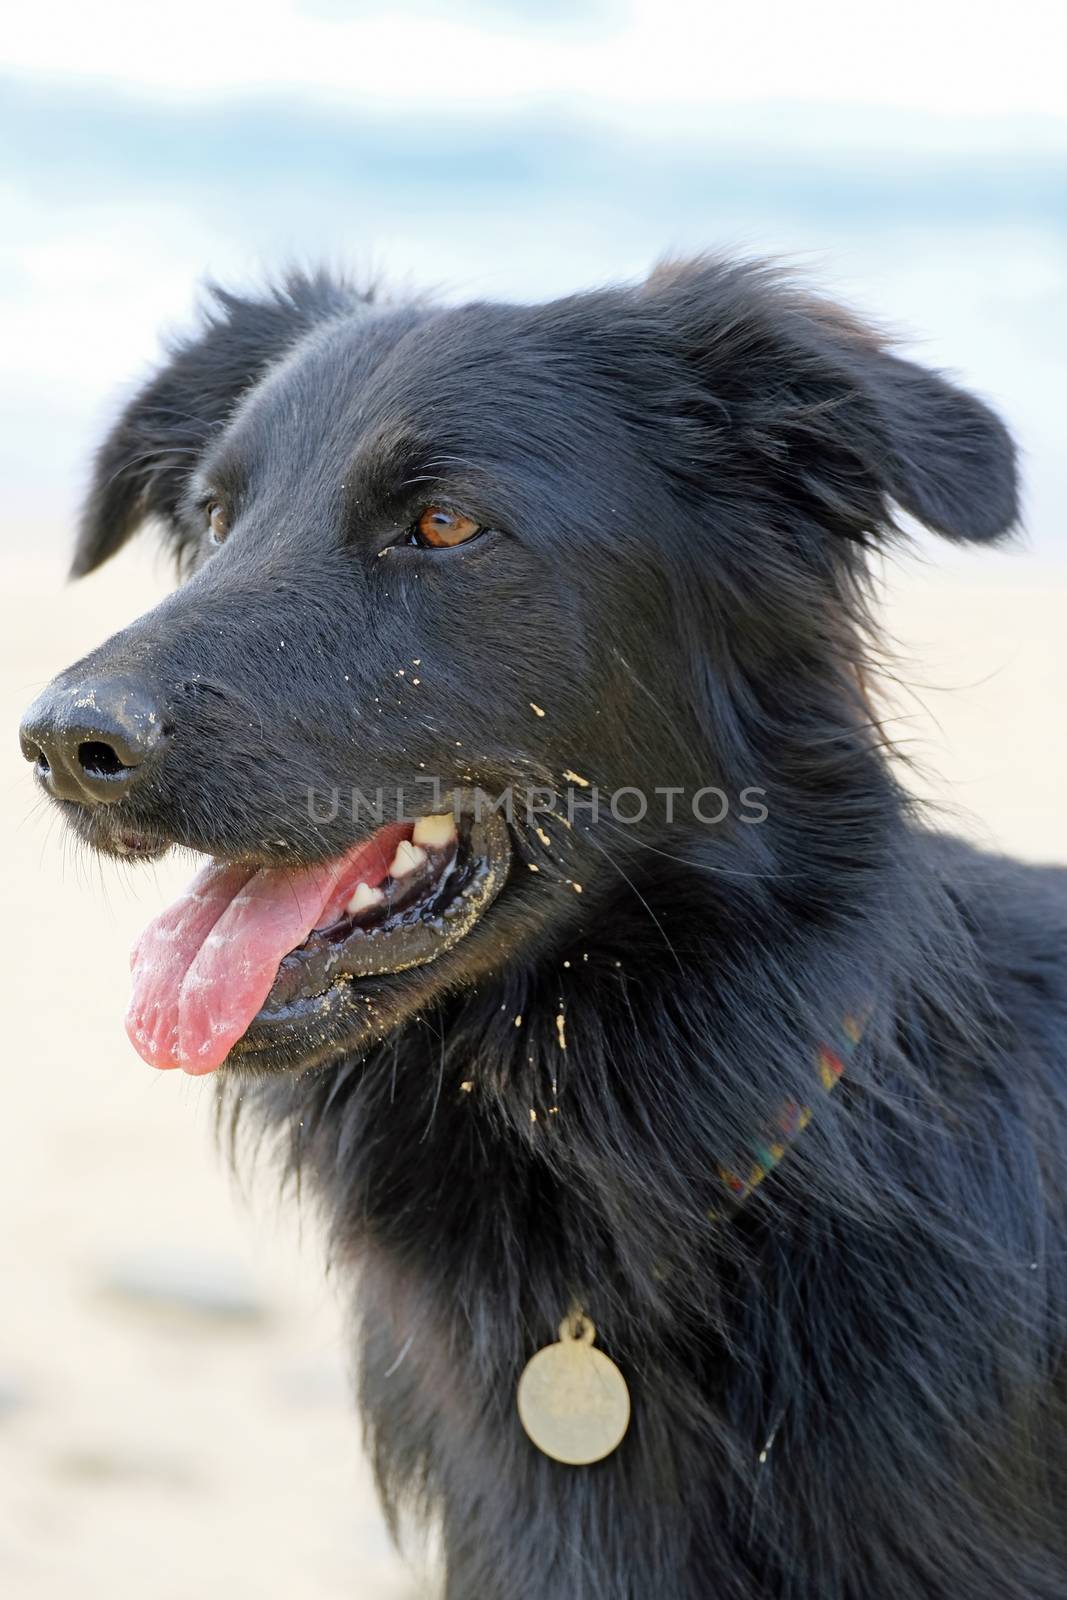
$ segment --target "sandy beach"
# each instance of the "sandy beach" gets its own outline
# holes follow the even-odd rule
[[[143,609],[167,582],[163,563],[136,549],[79,587],[63,588],[61,559],[27,556],[3,564],[3,833],[9,844],[4,935],[6,1078],[0,1145],[0,1270],[4,1287],[0,1348],[0,1588],[15,1600],[351,1600],[411,1600],[432,1592],[426,1579],[392,1552],[378,1513],[348,1398],[341,1304],[324,1275],[315,1217],[280,1203],[269,1171],[242,1190],[212,1148],[212,1087],[175,1073],[155,1074],[135,1057],[123,1032],[128,950],[138,930],[190,874],[187,862],[127,873],[79,855],[35,795],[14,736],[18,713],[50,675]],[[930,551],[915,563],[899,559],[890,573],[887,616],[901,662],[893,730],[925,772],[916,782],[953,828],[1032,859],[1067,858],[1067,765],[1062,698],[1067,676],[1066,569],[1011,555]]]

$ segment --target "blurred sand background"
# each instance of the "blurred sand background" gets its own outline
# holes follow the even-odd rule
[[[122,1032],[130,946],[137,931],[191,874],[188,858],[135,872],[78,855],[31,793],[30,776],[13,735],[21,708],[55,671],[141,611],[164,590],[166,570],[147,550],[130,552],[81,586],[64,589],[62,561],[24,559],[2,565],[3,829],[9,848],[3,941],[6,1063],[0,1150],[0,1592],[16,1600],[404,1600],[429,1592],[390,1549],[375,1502],[349,1397],[340,1294],[327,1282],[315,1217],[280,1203],[270,1173],[242,1193],[213,1147],[212,1086],[143,1066]]]
[[[0,637],[5,729],[0,828],[9,842],[3,948],[7,1056],[0,1144],[1,1283],[0,1370],[0,1590],[20,1600],[258,1600],[413,1599],[430,1591],[390,1550],[375,1504],[346,1387],[346,1359],[340,1303],[324,1276],[316,1219],[279,1202],[270,1174],[242,1194],[212,1148],[212,1085],[149,1070],[131,1051],[122,1030],[129,948],[137,931],[189,875],[183,862],[127,871],[76,855],[34,794],[13,735],[18,712],[50,675],[144,608],[166,583],[164,566],[147,548],[131,550],[83,585],[64,589],[59,558],[7,560]],[[1020,553],[962,555],[934,548],[890,571],[888,617],[903,660],[897,736],[944,781],[927,792],[951,800],[953,825],[1033,859],[1067,858],[1067,762],[1062,705],[1067,673],[1067,569]]]

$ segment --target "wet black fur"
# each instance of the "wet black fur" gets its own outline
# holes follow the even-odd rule
[[[451,1600],[1045,1600],[1067,1596],[1067,875],[992,858],[926,831],[900,788],[860,678],[873,659],[865,573],[898,507],[955,541],[996,539],[1015,519],[1014,453],[1003,426],[975,399],[894,355],[868,330],[764,268],[705,262],[660,271],[646,285],[531,306],[374,307],[340,283],[299,277],[263,299],[219,295],[207,323],[133,400],[101,451],[74,567],[89,572],[155,513],[193,575],[173,598],[75,669],[141,671],[168,696],[176,736],[159,776],[122,819],[217,854],[294,863],[335,852],[353,836],[351,819],[310,826],[306,786],[405,784],[430,771],[449,783],[561,785],[570,771],[602,786],[764,788],[763,825],[546,820],[545,837],[517,824],[513,881],[472,936],[437,967],[383,981],[375,993],[392,1022],[379,1043],[302,1071],[224,1083],[225,1106],[272,1128],[327,1213],[335,1260],[357,1285],[360,1398],[386,1507],[442,1520]],[[633,1427],[617,1455],[587,1470],[556,1466],[529,1445],[514,1412],[517,1375],[577,1299],[632,1385]],[[847,1079],[735,1222],[709,1224],[717,1176],[786,1096],[811,1099],[813,1048],[858,1004],[873,1014]],[[492,530],[454,552],[421,552],[399,542],[420,506],[443,497]],[[222,495],[234,518],[228,544],[208,552],[202,502]],[[106,847],[108,821],[73,819]]]

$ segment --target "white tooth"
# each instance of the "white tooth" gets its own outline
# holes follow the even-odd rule
[[[437,814],[419,818],[414,827],[413,834],[413,844],[436,848],[442,848],[452,842],[456,836],[456,826],[452,814]]]
[[[366,882],[360,882],[347,905],[346,909],[349,914],[356,915],[383,902],[384,898],[383,892],[378,888],[371,887]]]
[[[397,848],[394,858],[389,868],[389,875],[395,879],[401,878],[411,874],[427,860],[426,852],[418,846],[402,840]]]

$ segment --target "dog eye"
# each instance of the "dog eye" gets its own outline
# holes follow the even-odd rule
[[[223,543],[230,530],[229,518],[221,504],[214,502],[206,507],[209,535],[213,543],[218,544]]]
[[[467,542],[484,530],[472,518],[439,506],[429,506],[421,513],[409,537],[412,544],[425,548],[448,548]]]

